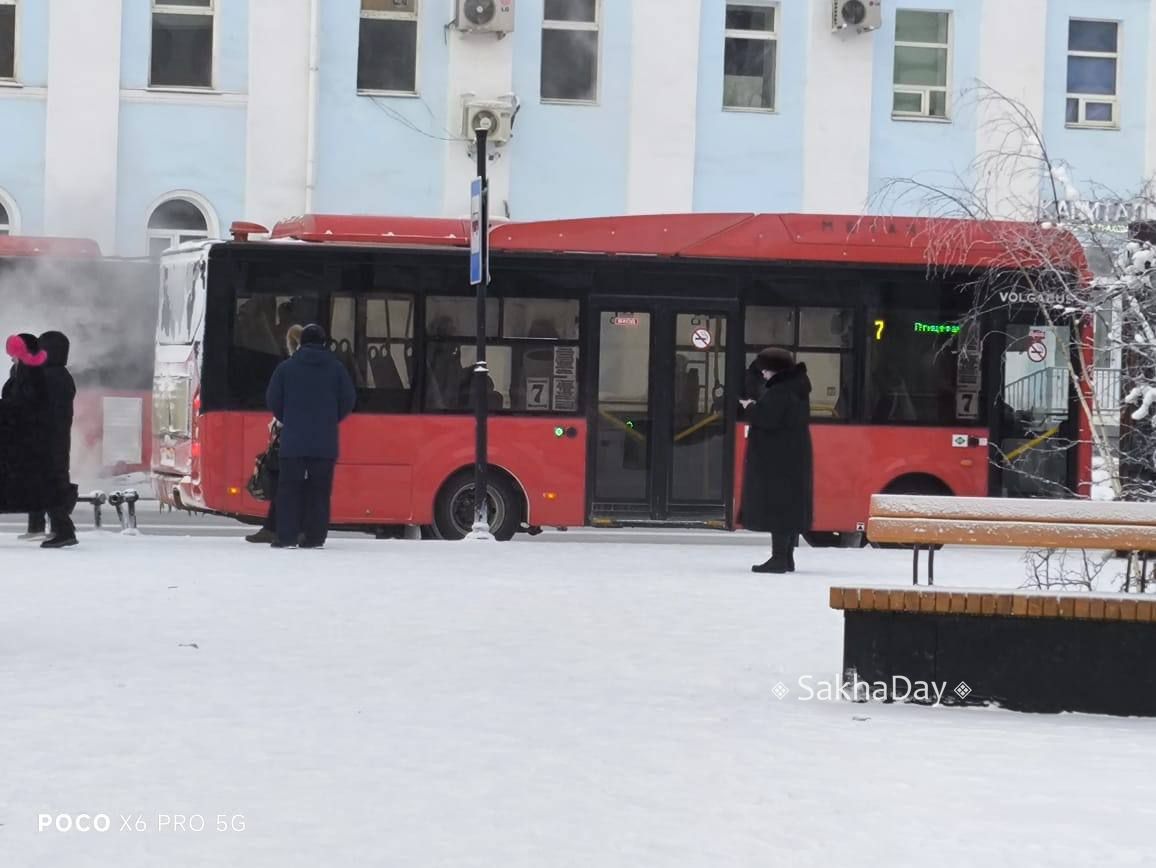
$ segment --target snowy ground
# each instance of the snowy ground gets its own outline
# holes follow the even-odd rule
[[[78,549],[49,553],[0,539],[0,866],[15,868],[423,866],[646,868],[665,866],[1070,866],[1148,864],[1156,809],[1156,722],[1084,716],[1030,716],[995,710],[799,701],[797,689],[780,701],[771,690],[805,676],[832,680],[841,665],[841,617],[826,606],[831,582],[907,583],[910,555],[886,551],[800,551],[800,575],[756,578],[747,571],[758,551],[749,545],[459,544],[338,540],[326,551],[273,551],[236,541],[87,535]],[[952,550],[937,557],[937,576],[944,585],[1019,586],[1024,575],[1018,552]],[[41,815],[108,815],[108,832],[37,831]]]

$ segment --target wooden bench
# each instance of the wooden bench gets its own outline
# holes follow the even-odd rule
[[[1156,552],[1156,504],[1134,503],[1109,503],[1079,500],[1017,499],[898,495],[873,495],[870,506],[867,535],[870,542],[913,546],[913,584],[918,584],[920,550],[928,550],[928,584],[934,584],[934,551],[944,544],[1026,548],[1128,551],[1141,557],[1140,581],[1142,590],[1146,584],[1148,552]]]
[[[945,705],[997,705],[1011,710],[1156,716],[1156,616],[1156,598],[1137,599],[1135,595],[1093,595],[888,588],[832,587],[829,605],[844,615],[843,677],[870,684],[935,683]]]

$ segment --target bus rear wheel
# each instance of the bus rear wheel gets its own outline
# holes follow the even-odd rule
[[[812,531],[802,534],[803,538],[811,548],[862,548],[865,544],[864,534],[858,533]]]
[[[443,540],[462,540],[472,529],[475,510],[475,487],[473,470],[458,472],[442,487],[435,504],[433,529],[436,536]],[[487,480],[487,493],[488,515],[491,533],[497,540],[507,541],[513,538],[519,525],[521,513],[518,496],[510,482],[501,475],[491,472]]]

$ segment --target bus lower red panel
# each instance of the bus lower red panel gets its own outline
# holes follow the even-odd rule
[[[870,426],[813,425],[811,429],[814,452],[814,531],[854,532],[866,523],[871,495],[882,491],[900,477],[912,474],[932,477],[942,482],[957,496],[986,496],[988,492],[988,447],[977,445],[963,447],[953,446],[954,435],[965,434],[977,440],[988,436],[987,429],[960,429]],[[746,445],[746,426],[739,425],[736,453],[736,516],[741,501],[742,471]]]
[[[335,524],[375,525],[432,523],[436,494],[448,478],[462,469],[472,472],[474,461],[474,420],[464,416],[386,416],[356,415],[341,426],[341,456],[335,476],[332,516]],[[525,494],[530,524],[556,528],[584,525],[586,422],[578,419],[494,417],[489,424],[489,458],[491,466],[505,469]],[[191,483],[209,511],[258,517],[265,515],[267,504],[253,500],[245,490],[256,457],[268,445],[268,413],[220,412],[200,417],[200,469]]]

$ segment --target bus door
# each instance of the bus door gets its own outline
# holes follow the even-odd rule
[[[671,301],[626,302],[598,300],[590,306],[597,364],[590,367],[592,406],[588,492],[591,524],[599,525],[660,523],[711,526],[726,526],[733,482],[733,417],[730,379],[727,370],[727,339],[733,332],[733,312],[715,302]]]
[[[1003,348],[999,355],[1000,368],[992,424],[993,433],[992,444],[993,492],[1012,497],[1065,497],[1077,493],[1078,404],[1069,368],[1072,349],[1072,327],[1068,325],[1041,325],[1011,322],[1002,329]]]

